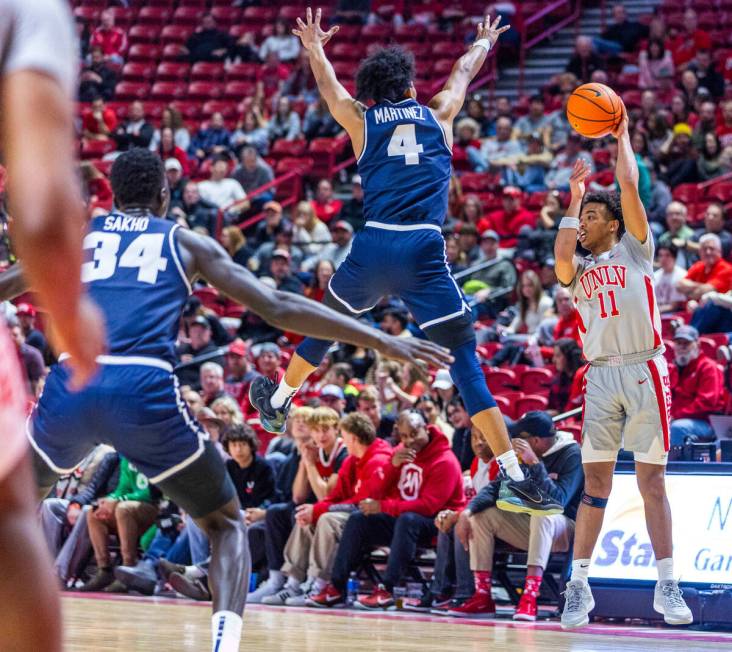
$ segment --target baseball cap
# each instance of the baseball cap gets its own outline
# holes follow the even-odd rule
[[[207,329],[210,329],[211,327],[209,320],[205,317],[201,315],[200,315],[195,318],[191,324],[191,326],[194,325],[198,325],[202,326]]]
[[[263,209],[264,211],[269,210],[274,210],[275,212],[282,213],[282,206],[279,202],[275,201],[269,201],[264,204]]]
[[[247,354],[247,348],[245,342],[239,338],[236,338],[228,347],[228,353],[230,354],[237,355],[243,357]]]
[[[520,189],[514,186],[505,186],[502,191],[503,196],[517,197],[521,197],[522,193]]]
[[[331,396],[335,397],[339,399],[346,399],[342,388],[337,385],[333,384],[327,384],[321,389],[320,393],[320,397]]]
[[[213,410],[207,407],[202,407],[196,414],[196,419],[202,423],[210,422],[217,424],[220,428],[223,424],[223,421],[217,417]]]
[[[344,220],[337,220],[333,225],[332,230],[340,229],[348,231],[349,233],[353,233],[353,228],[350,223]]]
[[[691,136],[693,132],[689,124],[685,123],[676,123],[673,128],[673,134],[678,135],[682,134],[684,135]]]
[[[699,337],[699,332],[695,327],[688,325],[682,325],[677,328],[674,332],[673,336],[673,340],[682,340],[690,342],[698,341]]]
[[[500,238],[496,231],[492,229],[487,229],[481,233],[481,239],[483,240],[488,239],[492,239],[499,243]]]
[[[454,385],[449,371],[445,369],[437,370],[434,381],[431,386],[434,389],[441,389],[446,390],[452,388]]]
[[[256,350],[256,358],[265,353],[273,353],[278,356],[281,355],[281,351],[278,345],[272,342],[266,342],[259,345]]]
[[[271,257],[274,258],[278,257],[283,258],[289,261],[291,258],[290,253],[286,249],[278,248],[272,251]]]
[[[551,417],[545,412],[536,410],[527,412],[522,418],[512,424],[508,428],[511,437],[521,437],[524,435],[544,438],[553,437],[556,433],[555,427]]]
[[[16,310],[16,315],[27,315],[35,318],[37,312],[35,307],[33,305],[26,303],[22,303],[17,305]]]
[[[164,165],[166,171],[171,170],[176,170],[182,172],[183,170],[182,165],[178,159],[174,158],[167,158]]]

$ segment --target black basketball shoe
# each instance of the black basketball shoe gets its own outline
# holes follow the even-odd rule
[[[268,377],[260,376],[251,383],[249,391],[249,400],[259,413],[261,425],[266,431],[276,434],[283,434],[285,431],[287,415],[288,415],[291,403],[290,398],[281,408],[273,408],[271,404],[271,398],[279,385]]]

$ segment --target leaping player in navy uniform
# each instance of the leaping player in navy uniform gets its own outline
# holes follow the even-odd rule
[[[377,51],[362,62],[356,76],[357,100],[339,82],[322,48],[338,30],[336,26],[325,32],[320,28],[321,11],[307,8],[306,23],[299,19],[293,33],[300,37],[321,94],[333,116],[350,136],[364,190],[365,228],[356,236],[350,253],[331,280],[323,303],[346,314],[359,315],[368,311],[385,295],[399,295],[429,339],[450,349],[455,359],[450,371],[474,423],[485,434],[505,476],[497,506],[503,509],[540,515],[561,513],[562,507],[544,493],[531,478],[525,478],[509,440],[506,425],[486,384],[478,361],[471,312],[447,265],[441,230],[447,211],[452,151],[452,123],[464,103],[467,88],[481,68],[491,47],[509,26],[499,27],[500,16],[491,22],[489,16],[478,27],[477,40],[456,63],[444,87],[426,106],[415,101],[414,62],[410,53],[395,47]],[[307,338],[300,344],[279,386],[266,377],[253,381],[249,397],[259,412],[263,426],[272,432],[283,433],[291,399],[323,358],[332,341]],[[368,109],[359,100],[373,103]]]
[[[213,599],[213,649],[219,652],[238,651],[250,564],[247,536],[234,487],[218,452],[182,401],[173,367],[180,316],[190,292],[192,280],[200,276],[277,327],[317,337],[331,337],[363,347],[375,348],[387,356],[408,361],[422,360],[440,366],[453,360],[448,352],[437,345],[388,336],[300,296],[270,290],[234,261],[215,240],[188,231],[161,217],[167,214],[168,192],[162,161],[150,151],[137,147],[116,159],[110,174],[117,211],[93,219],[84,240],[86,259],[80,272],[91,298],[99,305],[107,323],[108,353],[97,358],[100,370],[85,389],[75,394],[67,389],[73,368],[63,354],[48,376],[43,393],[35,409],[28,437],[33,448],[36,479],[46,493],[61,474],[72,471],[97,443],[110,443],[199,524],[207,532],[213,548],[209,576]],[[0,297],[7,299],[27,289],[19,264],[0,276]]]

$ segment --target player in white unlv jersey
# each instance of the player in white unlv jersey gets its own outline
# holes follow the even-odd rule
[[[2,118],[1,143],[8,174],[9,213],[14,217],[13,242],[23,261],[27,277],[52,321],[55,346],[73,356],[74,382],[78,387],[94,374],[96,356],[103,351],[103,326],[98,311],[82,291],[80,279],[83,212],[75,174],[72,115],[78,57],[74,43],[74,29],[66,0],[0,0],[0,114]],[[24,430],[26,402],[16,353],[6,334],[4,324],[0,324],[0,598],[4,614],[0,624],[0,650],[55,652],[61,649],[60,609],[48,553],[35,517],[36,493]]]
[[[623,116],[613,135],[618,141],[617,179],[620,187],[620,198],[614,193],[585,193],[584,181],[591,172],[584,162],[577,161],[570,181],[571,201],[566,217],[562,218],[555,244],[556,273],[560,283],[571,291],[580,316],[579,330],[588,364],[583,381],[584,393],[582,443],[585,489],[577,516],[571,580],[568,584],[561,626],[569,629],[587,624],[594,603],[588,582],[590,559],[601,529],[619,448],[634,452],[638,485],[644,501],[647,527],[660,575],[654,594],[654,607],[669,624],[688,624],[694,619],[682,596],[673,574],[671,513],[665,489],[665,465],[667,460],[670,392],[654,290],[652,269],[654,249],[645,211],[638,192],[638,168],[628,133],[628,118],[623,105]],[[591,254],[583,259],[575,255],[577,241]]]

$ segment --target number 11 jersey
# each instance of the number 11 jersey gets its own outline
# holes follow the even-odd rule
[[[191,290],[179,253],[176,238],[178,227],[175,223],[147,214],[130,215],[115,212],[92,219],[84,241],[84,262],[82,266],[82,280],[87,286],[91,296],[102,310],[106,321],[109,355],[153,357],[175,364],[174,344],[178,333],[180,316]]]
[[[389,225],[400,231],[399,226],[430,225],[440,228],[446,219],[452,155],[443,129],[430,109],[414,100],[408,98],[396,103],[385,101],[368,108],[364,115],[364,148],[358,160],[358,167],[364,193],[364,216],[367,221]]]
[[[591,255],[584,258],[575,257],[577,271],[572,282],[568,287],[573,297],[573,302],[579,313],[579,331],[583,346],[584,357],[590,362],[596,359],[647,352],[662,346],[660,315],[656,301],[653,280],[653,265],[654,249],[650,230],[646,242],[642,243],[627,231],[611,250],[596,257]]]

